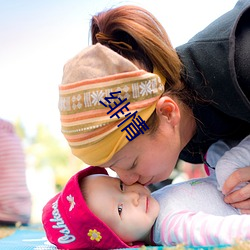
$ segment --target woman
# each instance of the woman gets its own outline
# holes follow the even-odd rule
[[[63,81],[60,87],[60,106],[62,126],[62,130],[72,149],[72,152],[87,164],[110,168],[117,172],[121,179],[128,185],[137,182],[147,185],[161,181],[169,177],[179,157],[184,160],[195,163],[202,163],[204,155],[210,145],[220,139],[234,139],[241,140],[250,133],[249,73],[250,57],[249,41],[250,33],[250,0],[238,2],[234,9],[218,19],[186,44],[174,50],[163,27],[150,13],[143,9],[133,6],[123,6],[100,13],[92,18],[91,30],[93,46],[81,52],[65,65]],[[129,141],[122,133],[127,127],[123,124],[120,132],[118,118],[125,120],[129,111],[134,109],[147,124],[147,130],[143,123],[138,123],[136,138]],[[233,203],[235,207],[242,209],[250,209],[250,202],[249,198],[250,184],[244,188],[229,195],[224,199],[228,203]],[[250,177],[250,166],[239,170],[229,177],[225,184],[225,188],[228,192],[241,181],[248,181]],[[108,105],[114,105],[121,96],[129,102],[132,109],[122,110],[125,117],[113,116],[108,116]],[[129,80],[124,76],[124,72],[128,73]],[[164,91],[161,91],[161,84],[164,84]],[[154,78],[159,75],[160,81]],[[106,104],[101,101],[105,99]]]

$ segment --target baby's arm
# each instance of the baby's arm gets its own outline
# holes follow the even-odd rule
[[[250,135],[249,135],[236,146],[232,148],[223,155],[218,161],[215,168],[217,181],[218,181],[218,189],[221,191],[226,180],[234,171],[240,168],[246,167],[250,165]],[[233,191],[242,187],[246,185],[246,183],[241,183],[241,184],[237,186],[237,188],[233,190]]]
[[[213,174],[215,169],[216,165],[221,157],[223,156],[225,152],[229,151],[232,147],[228,144],[221,140],[217,141],[217,142],[212,144],[209,148],[206,155],[206,162],[208,163],[209,171],[209,175]]]
[[[166,245],[174,245],[178,244],[183,243],[190,246],[203,246],[210,245],[229,244],[233,244],[237,240],[250,240],[250,215],[240,215],[218,216],[208,214],[201,212],[179,211],[173,211],[166,216],[162,223],[161,230],[161,244]]]

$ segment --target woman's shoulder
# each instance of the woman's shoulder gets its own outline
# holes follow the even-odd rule
[[[247,97],[247,95],[241,87],[238,81],[235,68],[235,32],[238,25],[242,25],[241,18],[244,14],[250,10],[250,0],[242,0],[238,2],[234,8],[217,19],[196,35],[187,43],[176,48],[178,54],[183,64],[183,69],[182,76],[186,84],[197,93],[199,94],[201,98],[212,103],[212,105],[224,113],[250,123],[250,102]],[[250,26],[250,21],[248,20],[244,25]],[[235,100],[237,100],[237,104],[236,106]]]

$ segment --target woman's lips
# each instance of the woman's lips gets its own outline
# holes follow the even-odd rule
[[[151,184],[153,179],[153,176],[149,181],[143,184],[145,186],[147,186]]]

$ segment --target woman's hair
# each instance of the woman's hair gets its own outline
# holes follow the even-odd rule
[[[101,12],[91,18],[91,36],[93,44],[100,43],[108,47],[133,62],[136,62],[146,70],[152,73],[155,68],[166,78],[165,89],[165,93],[176,96],[178,100],[188,105],[190,104],[190,93],[187,94],[188,91],[181,81],[181,72],[182,64],[175,50],[172,45],[164,28],[152,14],[146,10],[140,7],[127,5]],[[154,132],[157,128],[158,121],[156,113],[155,111],[147,122],[151,132]]]

